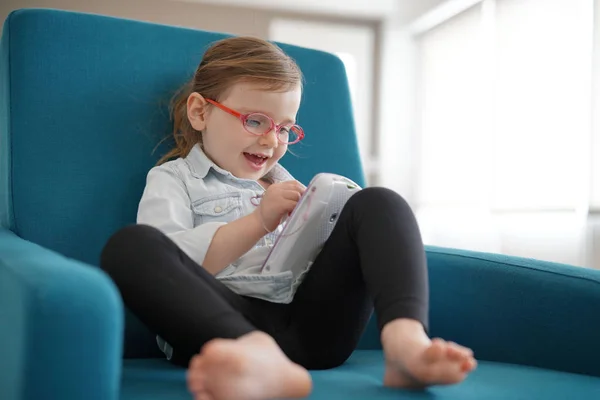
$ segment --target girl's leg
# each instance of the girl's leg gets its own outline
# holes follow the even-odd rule
[[[228,289],[220,282],[192,260],[171,240],[155,228],[141,225],[125,227],[110,238],[101,255],[101,266],[113,279],[120,291],[126,306],[139,317],[141,321],[170,344],[181,361],[186,364],[192,358],[188,386],[198,396],[208,396],[216,400],[233,396],[240,399],[258,399],[276,397],[303,397],[310,391],[310,377],[304,369],[290,361],[267,333],[260,332],[256,327],[269,331],[273,328],[264,315],[264,309],[269,310],[270,304],[239,296]]]
[[[469,349],[438,340],[431,342],[426,333],[428,321],[428,282],[425,252],[416,220],[408,204],[393,191],[381,188],[367,188],[357,193],[348,201],[329,239],[300,287],[291,305],[291,324],[289,334],[282,340],[282,346],[290,357],[308,368],[330,368],[341,364],[349,357],[359,341],[374,305],[387,363],[386,384],[400,386],[458,382],[475,366]]]
[[[145,324],[154,332],[166,340],[178,353],[187,355],[188,360],[208,341],[217,337],[228,338],[237,338],[257,329],[245,316],[251,316],[253,311],[246,299],[230,291],[186,255],[168,238],[159,231],[149,226],[136,225],[124,228],[115,234],[108,242],[101,256],[101,266],[111,277],[119,289],[125,304]]]

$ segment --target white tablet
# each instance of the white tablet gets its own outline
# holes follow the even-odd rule
[[[277,239],[262,267],[261,274],[270,274],[291,270],[296,278],[308,265],[314,261],[329,237],[347,200],[355,193],[361,189],[357,184],[349,179],[339,175],[327,173],[320,173],[313,178],[294,210],[286,222],[282,232]]]

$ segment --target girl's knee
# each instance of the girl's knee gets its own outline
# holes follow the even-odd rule
[[[359,207],[368,207],[374,209],[385,209],[389,207],[399,208],[410,208],[406,200],[398,193],[390,189],[382,187],[369,187],[359,191],[350,198],[348,202],[359,204]]]
[[[130,245],[134,245],[141,242],[144,243],[148,242],[150,240],[156,240],[161,238],[165,235],[157,229],[153,227],[148,225],[138,224],[132,224],[122,228],[113,235],[110,239],[119,242],[125,242]]]
[[[119,264],[126,259],[129,255],[140,254],[140,252],[146,252],[152,248],[152,242],[160,238],[162,234],[158,229],[145,225],[128,225],[115,233],[111,236],[102,250],[100,263],[102,268],[109,271],[115,264]]]

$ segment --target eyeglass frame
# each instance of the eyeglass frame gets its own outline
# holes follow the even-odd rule
[[[279,134],[280,128],[287,126],[284,124],[276,124],[274,120],[269,116],[263,113],[259,112],[254,112],[243,114],[228,107],[214,100],[207,98],[205,98],[206,101],[220,109],[235,117],[241,121],[242,125],[246,131],[254,136],[262,136],[266,135],[274,129],[276,133],[277,139],[280,143],[288,145],[296,144],[297,143],[304,139],[305,135],[302,127],[296,124],[292,124],[291,126],[296,126],[299,131],[295,133],[299,136],[295,141],[291,142],[284,142],[280,139]],[[271,125],[269,129],[263,134],[257,134],[249,131],[246,127],[246,122],[249,116],[256,114],[261,115],[265,117],[270,121]]]

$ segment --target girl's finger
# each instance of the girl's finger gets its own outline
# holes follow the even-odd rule
[[[286,200],[285,207],[286,213],[291,213],[294,209],[296,206],[298,202],[293,200]]]
[[[301,193],[295,190],[291,190],[287,189],[289,190],[285,190],[282,194],[283,197],[288,200],[293,200],[296,202],[298,202],[299,201],[301,197]]]
[[[303,192],[306,188],[303,184],[298,181],[294,180],[290,180],[292,181],[286,181],[281,184],[287,188],[285,189],[292,189]]]

